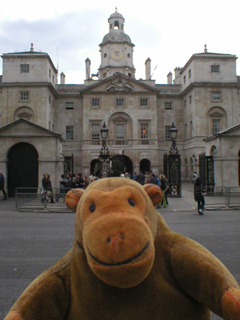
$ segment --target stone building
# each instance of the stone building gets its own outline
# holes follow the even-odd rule
[[[116,11],[108,18],[109,32],[104,36],[100,45],[101,61],[97,77],[91,74],[91,60],[85,59],[86,77],[82,85],[65,84],[65,76],[63,72],[59,75],[48,53],[34,51],[33,44],[28,52],[2,53],[3,65],[3,74],[0,78],[0,167],[7,178],[7,188],[11,196],[17,186],[41,186],[41,179],[44,172],[50,172],[53,186],[58,186],[59,177],[63,172],[80,173],[85,176],[96,174],[99,169],[98,158],[101,145],[100,129],[105,121],[109,129],[108,144],[111,155],[112,172],[117,175],[126,170],[130,173],[150,170],[159,174],[164,171],[164,155],[168,153],[171,145],[170,130],[173,122],[178,129],[177,145],[181,156],[183,180],[190,180],[194,170],[209,180],[208,173],[210,167],[211,183],[229,184],[225,154],[216,159],[222,163],[213,169],[216,155],[219,150],[220,143],[228,145],[229,139],[223,141],[222,131],[231,135],[227,128],[239,128],[240,109],[239,92],[240,87],[236,73],[236,56],[229,54],[210,53],[205,46],[204,52],[192,55],[182,68],[175,68],[174,80],[171,71],[167,76],[167,84],[156,84],[151,77],[151,61],[149,57],[145,63],[145,79],[136,79],[133,55],[134,44],[124,30],[125,21],[123,16]],[[239,185],[239,145],[234,148],[225,149],[234,164],[231,175],[231,184]],[[226,166],[223,180],[219,178],[218,169]],[[238,138],[231,140],[235,146]]]

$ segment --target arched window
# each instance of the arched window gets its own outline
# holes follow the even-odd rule
[[[114,29],[116,30],[117,29],[118,31],[119,27],[119,21],[115,21],[114,24]]]
[[[208,118],[209,134],[213,134],[212,135],[216,134],[226,128],[227,118],[227,116],[225,111],[223,108],[215,106],[216,107],[211,108],[208,113]]]

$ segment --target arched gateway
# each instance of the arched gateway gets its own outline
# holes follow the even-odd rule
[[[15,191],[17,187],[38,187],[38,154],[35,148],[31,144],[27,143],[18,143],[12,147],[9,151],[8,156],[8,193],[9,197],[15,196]]]

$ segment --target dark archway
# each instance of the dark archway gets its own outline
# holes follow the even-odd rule
[[[133,165],[131,159],[125,155],[117,155],[113,156],[111,160],[112,160],[111,176],[119,176],[123,173],[128,172],[131,177],[132,177],[133,171]]]
[[[9,197],[13,197],[15,195],[15,191],[17,187],[29,187],[33,188],[38,187],[38,154],[35,148],[31,144],[25,143],[20,143],[13,146],[10,150],[8,154],[8,193]]]
[[[144,173],[145,174],[146,172],[150,172],[151,170],[151,162],[147,159],[142,159],[140,162],[140,171]]]

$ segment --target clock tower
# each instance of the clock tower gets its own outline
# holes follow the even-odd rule
[[[100,80],[110,76],[117,72],[122,73],[130,77],[135,78],[135,69],[133,63],[133,49],[134,45],[131,41],[130,37],[124,33],[124,24],[125,20],[121,14],[117,12],[117,8],[116,11],[110,16],[108,20],[109,26],[109,33],[105,35],[100,45],[101,59],[101,64],[99,68]]]

